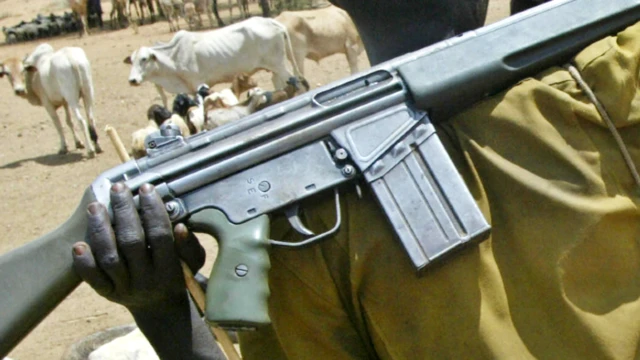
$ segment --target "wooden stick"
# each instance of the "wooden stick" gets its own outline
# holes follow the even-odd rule
[[[193,274],[187,265],[181,260],[182,269],[186,285],[201,313],[204,313],[205,305],[205,295],[201,287],[195,279]],[[241,358],[236,350],[234,345],[226,332],[222,329],[216,326],[209,324],[209,328],[214,336],[221,345],[228,359],[229,360],[240,360]],[[129,156],[114,127],[107,125],[104,130],[110,138],[122,162],[129,161]]]
[[[121,140],[115,128],[109,125],[105,125],[105,131],[109,137],[119,157],[122,162],[126,162],[130,160],[129,154],[127,153],[126,149]]]
[[[194,276],[188,266],[182,260],[181,263],[187,287],[192,295],[194,300],[201,311],[204,312],[205,306],[205,295],[199,283],[195,280]],[[239,360],[241,359],[235,348],[233,343],[226,332],[222,329],[213,325],[209,325],[210,328],[213,334],[222,346],[223,349],[229,360]]]

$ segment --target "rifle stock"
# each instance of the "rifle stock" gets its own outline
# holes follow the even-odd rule
[[[427,111],[432,122],[441,121],[467,106],[549,66],[560,64],[591,43],[626,27],[640,19],[640,0],[556,0],[486,27],[428,47],[381,64],[367,71],[314,90],[283,103],[212,131],[175,142],[155,155],[121,165],[102,174],[86,191],[78,207],[68,221],[54,231],[22,247],[0,256],[0,305],[0,357],[4,356],[78,285],[79,279],[72,271],[71,244],[84,239],[86,228],[85,210],[88,203],[97,199],[108,206],[108,188],[111,183],[124,180],[134,193],[145,182],[153,183],[165,201],[187,197],[223,179],[271,160],[309,143],[329,136],[333,122],[343,127],[353,115],[364,116],[407,102],[412,106]],[[370,106],[371,99],[378,99],[376,106]]]
[[[17,343],[21,340],[79,285],[81,280],[72,269],[71,256],[71,245],[78,241],[84,241],[87,223],[86,206],[96,199],[89,188],[85,193],[77,208],[66,222],[53,231],[0,257],[0,288],[3,289],[1,298],[2,310],[0,314],[0,357],[6,356]]]

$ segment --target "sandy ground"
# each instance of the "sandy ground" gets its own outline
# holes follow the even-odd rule
[[[151,83],[138,87],[130,87],[127,82],[129,68],[122,60],[139,46],[149,45],[158,40],[167,41],[172,37],[166,22],[158,22],[154,24],[141,26],[137,35],[130,29],[97,31],[88,37],[80,38],[75,34],[56,38],[0,47],[0,59],[28,54],[40,41],[46,41],[56,48],[67,46],[83,47],[91,63],[96,97],[96,111],[101,142],[105,152],[92,160],[86,159],[83,150],[74,150],[70,134],[67,129],[67,141],[72,151],[66,155],[57,155],[58,137],[51,121],[43,108],[33,106],[15,96],[6,80],[1,80],[0,91],[0,213],[0,254],[9,251],[52,230],[65,220],[76,206],[84,190],[98,174],[118,164],[119,160],[103,130],[106,124],[114,126],[128,147],[131,132],[144,125],[146,110],[152,103],[161,103]],[[15,360],[60,358],[68,346],[79,339],[98,330],[132,322],[132,318],[123,307],[110,303],[94,293],[88,286],[83,284],[79,287],[9,354]],[[11,26],[22,20],[30,20],[38,13],[62,12],[66,9],[60,0],[0,0],[0,26]],[[307,59],[307,76],[312,86],[328,83],[348,75],[348,66],[343,56],[338,55],[322,60],[319,65]],[[489,23],[503,17],[508,13],[508,0],[491,0]],[[256,77],[261,87],[271,88],[269,74],[259,72]],[[215,242],[205,238],[204,242],[210,255],[215,254]],[[369,66],[365,54],[358,59],[363,70]],[[108,19],[109,1],[103,1],[104,19]],[[203,273],[208,274],[213,256],[209,256],[208,264]],[[225,11],[220,14],[226,19],[229,12]],[[253,8],[254,15],[259,9]]]

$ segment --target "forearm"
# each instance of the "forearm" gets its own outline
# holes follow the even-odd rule
[[[138,326],[152,345],[160,358],[164,360],[181,359],[225,359],[224,355],[219,348],[207,326],[201,318],[195,306],[186,293],[183,300],[161,309],[156,309],[141,311],[132,310],[131,312]]]

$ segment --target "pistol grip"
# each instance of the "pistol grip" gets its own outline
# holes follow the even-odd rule
[[[268,271],[270,267],[268,252],[269,220],[267,215],[262,215],[241,224],[232,224],[221,211],[214,209],[205,209],[191,216],[188,223],[194,231],[206,232],[217,239],[219,246],[218,254],[213,266],[209,280],[206,295],[205,318],[207,322],[214,323],[223,328],[232,329],[242,329],[253,328],[270,323],[267,304],[270,293],[268,283]]]

